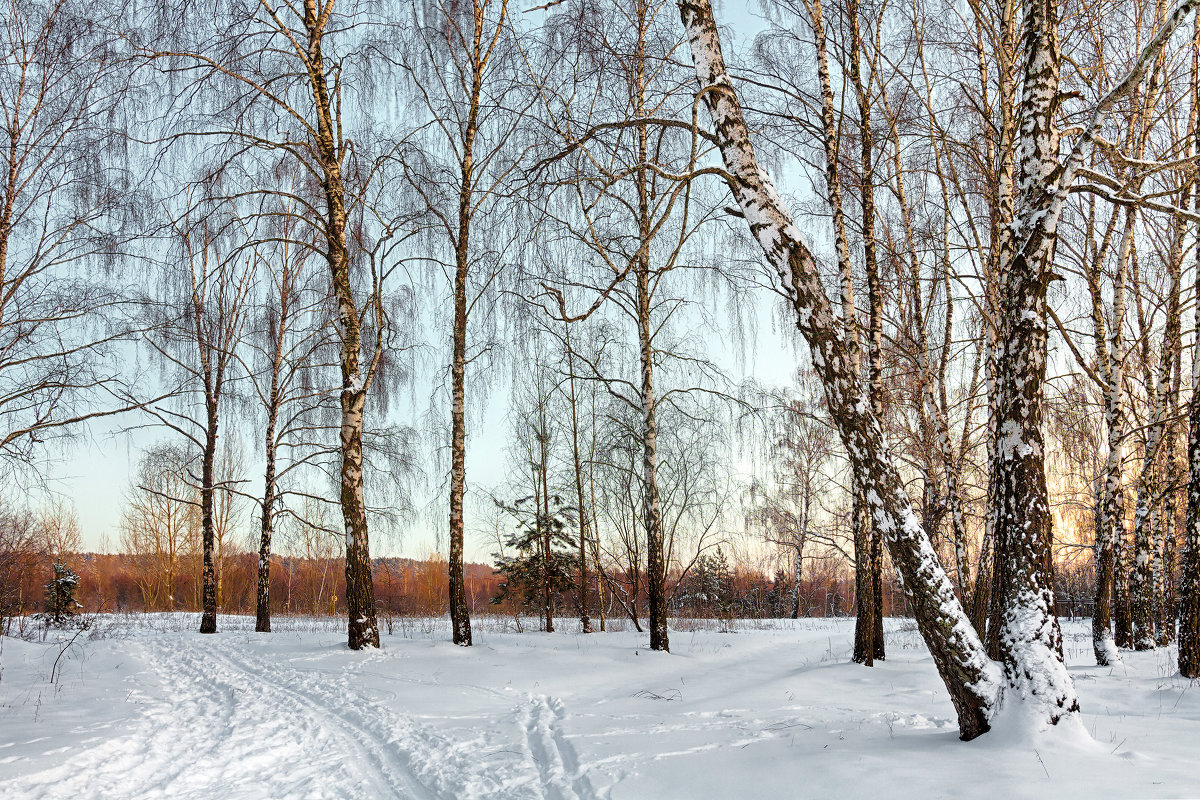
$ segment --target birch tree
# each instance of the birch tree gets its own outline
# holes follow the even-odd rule
[[[758,164],[739,101],[725,67],[711,5],[705,0],[686,0],[680,3],[681,18],[690,42],[700,89],[698,99],[710,113],[726,170],[725,178],[751,230],[793,306],[800,332],[808,342],[828,406],[870,507],[901,575],[920,628],[959,715],[960,737],[972,739],[989,730],[989,719],[999,703],[1001,679],[961,607],[952,586],[914,512],[899,475],[883,442],[879,422],[872,412],[858,375],[853,372],[844,329],[826,294],[816,262],[773,184]]]
[[[293,501],[307,498],[301,474],[328,453],[326,420],[331,410],[330,393],[322,389],[320,375],[334,367],[335,356],[327,319],[329,301],[328,282],[321,279],[312,241],[297,240],[306,227],[298,221],[301,207],[285,198],[267,198],[263,215],[254,220],[265,229],[246,250],[251,256],[257,282],[239,360],[250,388],[246,393],[255,399],[263,415],[262,439],[264,464],[262,496],[254,498],[259,510],[259,537],[256,600],[256,632],[271,632],[270,574],[275,535],[280,522],[302,513]]]
[[[1014,213],[1014,257],[1005,274],[1005,293],[997,367],[998,389],[994,503],[996,534],[1004,560],[1000,584],[1005,605],[998,635],[1006,680],[1013,696],[1028,705],[1033,713],[1053,724],[1078,712],[1078,700],[1062,659],[1061,642],[1049,579],[1051,530],[1046,488],[1041,427],[1046,357],[1046,287],[1052,277],[1052,254],[1063,203],[1115,103],[1131,91],[1197,2],[1184,0],[1164,16],[1164,23],[1140,51],[1131,71],[1092,106],[1089,120],[1074,137],[1065,159],[1060,159],[1059,132],[1053,118],[1059,98],[1060,54],[1056,8],[1040,0],[1025,5],[1020,48],[1021,84],[1015,157],[1018,193]],[[740,107],[724,65],[711,5],[703,0],[681,3],[681,18],[689,35],[702,99],[711,114],[727,171],[725,177],[753,233],[793,301],[800,330],[807,340],[834,419],[858,476],[867,486],[875,522],[885,530],[892,558],[900,571],[919,626],[959,712],[961,736],[969,739],[987,730],[1001,684],[912,510],[882,439],[878,422],[855,383],[849,352],[811,254],[773,185],[757,163]]]
[[[644,533],[651,650],[669,650],[667,582],[671,553],[665,529],[659,454],[663,410],[693,392],[701,393],[720,382],[712,363],[675,345],[673,319],[695,305],[679,293],[677,281],[713,271],[696,252],[700,229],[713,217],[712,205],[693,191],[691,170],[699,145],[686,121],[688,102],[674,57],[682,46],[676,31],[665,23],[666,4],[657,0],[632,0],[601,8],[573,3],[548,21],[545,34],[548,41],[533,68],[544,114],[539,116],[552,143],[536,166],[550,189],[547,230],[570,241],[584,269],[557,272],[542,286],[548,312],[564,322],[580,322],[597,313],[616,313],[635,335],[636,380],[584,368],[613,396],[638,415],[640,526]],[[686,386],[669,384],[672,373],[685,376]]]
[[[1180,581],[1180,601],[1178,613],[1179,632],[1178,667],[1182,676],[1189,678],[1200,678],[1200,338],[1193,344],[1191,385],[1192,393],[1187,408],[1189,423],[1187,449],[1188,468],[1187,499]],[[1200,298],[1200,248],[1198,248],[1193,261],[1194,276],[1193,283],[1194,297]],[[1196,304],[1194,315],[1195,330],[1200,331],[1200,303]],[[1200,88],[1193,79],[1193,104],[1200,95]],[[1194,202],[1196,209],[1200,211],[1200,193],[1196,193]]]
[[[449,471],[449,606],[454,644],[472,645],[470,618],[463,573],[468,416],[471,396],[486,397],[486,387],[468,381],[468,366],[486,369],[485,360],[492,357],[495,343],[485,332],[495,324],[494,314],[503,271],[517,256],[518,237],[510,195],[521,153],[516,134],[521,121],[525,94],[513,80],[517,73],[508,0],[473,0],[469,4],[439,0],[419,9],[414,18],[414,36],[401,62],[416,111],[425,121],[413,140],[420,149],[404,160],[408,185],[420,198],[427,221],[426,234],[432,266],[449,287],[450,466]]]
[[[394,152],[372,135],[363,55],[379,42],[366,41],[368,33],[385,40],[392,29],[385,19],[369,16],[367,7],[349,2],[307,0],[297,5],[260,2],[248,5],[217,0],[196,0],[179,8],[161,2],[130,24],[129,44],[135,55],[181,89],[158,122],[160,141],[201,146],[196,157],[208,167],[211,182],[245,194],[285,192],[283,186],[236,186],[234,179],[246,156],[265,151],[284,158],[315,190],[312,200],[299,191],[289,195],[308,212],[302,218],[311,229],[314,250],[327,266],[339,349],[339,496],[345,530],[348,643],[351,649],[379,646],[371,571],[363,451],[368,397],[383,367],[390,319],[382,289],[396,265],[395,241],[402,235],[396,215],[383,212],[378,187]]]
[[[823,472],[833,450],[833,431],[817,413],[811,398],[800,395],[781,403],[771,445],[772,485],[752,485],[750,522],[762,528],[767,541],[784,552],[791,566],[790,616],[794,619],[800,617],[800,589],[805,548],[810,540],[820,506],[818,488],[827,477]],[[861,580],[856,572],[856,583]]]
[[[1184,544],[1180,566],[1178,624],[1178,665],[1181,675],[1190,678],[1200,677],[1200,337],[1196,338],[1192,348],[1191,397],[1187,405],[1188,427],[1187,451],[1187,489],[1184,531]],[[1195,28],[1194,51],[1191,67],[1190,99],[1193,110],[1193,148],[1200,150],[1200,79],[1200,20]],[[1193,268],[1194,330],[1200,332],[1200,246],[1193,252]],[[1200,211],[1200,190],[1193,193],[1193,210]]]
[[[195,495],[195,483],[191,476],[194,460],[193,455],[177,443],[161,442],[147,449],[139,461],[134,485],[130,491],[120,524],[120,539],[122,551],[130,555],[136,564],[138,587],[146,610],[174,610],[177,606],[177,579],[194,550],[195,535],[199,525],[199,503]]]
[[[882,367],[883,303],[875,237],[876,222],[874,165],[877,157],[872,119],[877,83],[872,55],[868,52],[860,24],[868,14],[884,15],[887,2],[864,12],[857,0],[831,4],[829,20],[820,0],[774,1],[771,13],[784,20],[803,18],[810,29],[816,60],[816,120],[802,120],[818,128],[826,198],[830,211],[835,255],[839,274],[841,308],[853,372],[861,374],[876,415],[883,414]],[[862,493],[853,490],[853,524],[857,606],[854,661],[868,665],[884,655],[882,624],[880,538],[872,526]],[[797,66],[796,35],[783,21],[756,43],[756,61],[767,67],[767,73],[783,90],[782,113],[795,125],[803,111],[791,107],[809,91],[804,85],[808,74]],[[855,287],[864,276],[867,287],[867,325],[860,327]],[[833,86],[832,67],[843,72],[842,97],[836,97]],[[845,195],[858,193],[857,231],[852,228],[856,216]],[[857,139],[857,158],[847,157],[844,150]],[[853,96],[855,113],[844,110]],[[860,243],[862,258],[854,257]]]
[[[171,402],[148,405],[146,410],[162,424],[186,440],[188,449],[199,454],[200,472],[193,477],[198,487],[202,545],[202,602],[201,633],[216,633],[218,600],[217,523],[218,492],[225,495],[226,502],[233,487],[218,480],[217,463],[222,411],[228,402],[229,388],[238,378],[235,354],[243,335],[252,280],[251,264],[244,261],[235,244],[215,232],[223,215],[206,202],[198,202],[195,210],[203,219],[194,222],[190,212],[172,223],[169,260],[160,266],[159,293],[142,300],[151,333],[145,340],[167,369],[167,379],[174,395]]]

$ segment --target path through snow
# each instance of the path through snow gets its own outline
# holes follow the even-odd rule
[[[1073,665],[1091,738],[1067,731],[1036,736],[1003,730],[966,745],[957,740],[952,710],[923,647],[908,626],[889,620],[890,660],[873,670],[848,663],[852,620],[804,620],[733,633],[676,631],[673,655],[646,652],[639,634],[622,632],[593,635],[483,632],[470,650],[449,645],[436,623],[387,638],[379,652],[350,653],[335,630],[290,630],[263,636],[240,630],[211,636],[130,622],[120,634],[68,649],[56,683],[47,682],[57,645],[0,640],[0,796],[13,800],[52,798],[553,798],[840,796],[877,793],[895,798],[984,796],[1039,797],[1052,787],[1059,796],[1194,796],[1200,770],[1192,764],[1189,744],[1200,734],[1200,693],[1170,672],[1171,651],[1129,655],[1119,671]],[[1091,646],[1085,625],[1069,626],[1069,661],[1086,662]]]

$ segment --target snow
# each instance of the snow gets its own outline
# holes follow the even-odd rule
[[[1114,637],[1111,634],[1104,636],[1103,635],[1099,641],[1093,640],[1094,649],[1098,647],[1100,651],[1104,654],[1105,660],[1109,665],[1120,665],[1122,658],[1116,645]]]
[[[252,618],[221,618],[222,634],[196,635],[195,614],[100,619],[101,639],[80,640],[62,656],[57,683],[47,681],[62,644],[0,638],[0,796],[7,798],[280,798],[284,797],[553,798],[884,796],[892,798],[1003,797],[1195,796],[1200,769],[1191,756],[1200,727],[1200,691],[1176,673],[1174,649],[1125,654],[1117,668],[1094,667],[1089,620],[1064,622],[1065,654],[1082,702],[1083,714],[1049,730],[1022,705],[1007,706],[993,721],[994,731],[970,743],[959,742],[954,710],[911,620],[887,619],[888,660],[871,669],[850,663],[854,620],[742,621],[723,634],[715,621],[675,620],[672,654],[651,653],[642,633],[514,633],[505,618],[476,619],[474,648],[454,647],[446,620],[397,620],[379,650],[347,651],[342,621],[296,618],[273,619],[274,634],[254,634]]]

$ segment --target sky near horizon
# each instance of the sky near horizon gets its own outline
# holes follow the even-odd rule
[[[170,437],[166,429],[145,427],[148,420],[133,413],[81,430],[77,439],[68,449],[49,460],[44,473],[50,497],[31,493],[35,506],[50,499],[66,499],[76,510],[86,551],[117,552],[120,542],[120,518],[143,450],[152,443]],[[722,341],[706,342],[717,346],[712,354],[734,384],[751,379],[764,386],[786,387],[792,383],[799,360],[792,335],[781,331],[781,322],[771,308],[776,298],[764,290],[753,295],[758,329],[743,358]],[[470,494],[485,492],[503,484],[508,467],[508,392],[504,386],[492,390],[483,409],[475,416],[469,436],[467,470]],[[444,501],[437,500],[430,491],[418,498],[419,512],[395,534],[372,533],[372,555],[422,558],[434,550],[445,553],[445,543],[437,532],[445,527],[440,511]],[[495,541],[472,533],[468,519],[466,554],[469,561],[489,562]],[[243,509],[241,524],[245,536],[234,534],[239,547],[249,547],[252,538],[257,536],[257,525],[252,515]],[[249,457],[246,492],[261,490],[261,479],[253,474],[259,467],[256,458]],[[411,405],[393,412],[392,419],[414,413]]]

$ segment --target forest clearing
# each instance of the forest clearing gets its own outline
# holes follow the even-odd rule
[[[584,797],[834,795],[1195,795],[1193,683],[1200,663],[1200,0],[221,0],[10,0],[0,20],[0,728],[0,794],[24,797]]]

